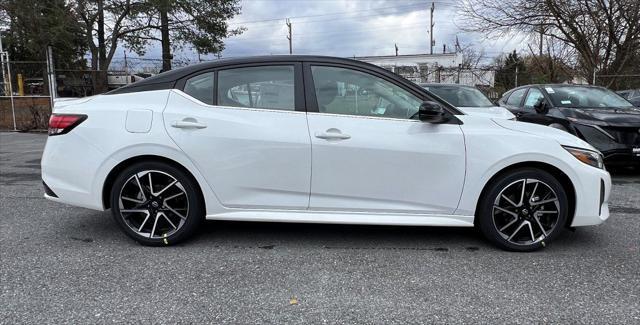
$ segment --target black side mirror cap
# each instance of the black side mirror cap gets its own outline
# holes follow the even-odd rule
[[[435,124],[442,123],[446,123],[449,119],[446,114],[445,110],[439,103],[431,101],[425,101],[420,105],[418,113],[419,120],[426,122]]]
[[[549,111],[549,107],[546,101],[542,98],[536,102],[533,107],[538,114],[547,114]]]

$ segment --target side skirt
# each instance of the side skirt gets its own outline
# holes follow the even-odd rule
[[[258,210],[246,210],[242,211],[231,211],[206,216],[207,220],[247,221],[258,222],[282,222],[305,223],[351,224],[376,225],[395,225],[418,226],[441,226],[464,227],[473,227],[473,216],[450,215],[397,214],[362,213],[344,212],[290,211],[284,210],[275,211]]]

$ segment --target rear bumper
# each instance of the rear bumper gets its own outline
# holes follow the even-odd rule
[[[45,185],[45,192],[44,197],[53,201],[96,210],[104,210],[100,191],[95,191],[96,181],[101,164],[109,160],[102,152],[83,138],[74,133],[48,138],[43,154],[41,165],[42,179]]]

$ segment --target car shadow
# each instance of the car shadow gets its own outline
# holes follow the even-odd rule
[[[501,251],[485,239],[476,228],[456,227],[353,225],[297,223],[220,221],[205,221],[192,238],[175,246],[184,248],[188,247],[234,249],[304,249],[355,250],[458,251],[476,252],[480,250]],[[64,225],[67,239],[76,243],[89,244],[96,243],[120,246],[138,246],[138,244],[123,233],[112,218],[110,212],[96,212],[89,215],[68,220]],[[601,242],[607,238],[598,238],[598,231],[585,231],[581,229],[575,232],[566,229],[551,247],[564,250],[579,247],[589,247],[595,242]]]

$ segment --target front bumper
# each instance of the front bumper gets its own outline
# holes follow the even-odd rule
[[[589,125],[575,123],[574,126],[580,136],[592,145],[602,153],[605,159],[605,163],[609,165],[636,165],[640,164],[640,127],[617,127]]]
[[[574,217],[570,226],[575,227],[601,224],[609,218],[609,208],[608,204],[612,186],[610,174],[605,170],[598,169],[587,165],[583,165],[576,171],[579,179],[573,181],[576,193],[576,209]]]

